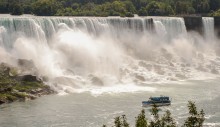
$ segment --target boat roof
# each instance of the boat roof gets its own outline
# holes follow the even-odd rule
[[[163,100],[169,100],[169,97],[165,96],[162,96],[158,97],[150,97],[150,100],[158,101]]]

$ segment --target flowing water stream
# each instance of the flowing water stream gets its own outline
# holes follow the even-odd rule
[[[214,18],[203,18],[204,35],[187,31],[183,18],[171,17],[138,17],[130,18],[108,17],[22,17],[4,16],[0,18],[0,62],[5,62],[17,66],[15,61],[18,59],[25,59],[33,61],[38,71],[36,75],[49,78],[45,83],[58,92],[58,95],[46,96],[33,101],[21,102],[0,106],[0,124],[5,127],[17,126],[21,127],[30,126],[101,126],[103,124],[110,124],[116,115],[125,114],[129,115],[129,120],[134,122],[134,118],[139,112],[141,108],[140,102],[150,96],[157,95],[167,95],[173,97],[173,105],[169,108],[181,124],[186,116],[187,111],[186,104],[189,99],[198,102],[199,107],[204,108],[207,113],[207,125],[219,125],[220,119],[220,98],[218,94],[220,92],[219,79],[220,64],[219,49],[219,41],[215,35],[214,30]]]

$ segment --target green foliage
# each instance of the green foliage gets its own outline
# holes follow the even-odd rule
[[[9,12],[8,5],[8,4],[1,2],[0,3],[0,13],[8,13]]]
[[[42,88],[45,86],[43,84],[36,82],[23,82],[21,83],[17,83],[13,88],[19,91],[20,92],[31,92],[31,90],[34,90],[38,88]]]
[[[23,13],[23,6],[22,8],[21,4],[15,2],[11,4],[10,5],[9,9],[10,7],[10,14],[15,15],[22,15]]]
[[[40,16],[50,16],[55,15],[57,11],[60,7],[59,3],[55,0],[39,0],[35,2],[35,4],[34,2],[32,6],[33,8],[33,13]]]
[[[185,120],[184,127],[202,127],[203,123],[205,119],[204,116],[205,114],[203,110],[202,109],[199,113],[197,110],[197,107],[196,107],[194,102],[190,101],[188,103],[189,114],[190,116]]]
[[[153,120],[151,121],[149,126],[152,127],[160,127],[161,126],[161,122],[159,117],[159,113],[158,115],[159,111],[156,105],[153,105],[152,109],[151,110],[151,115],[153,116]]]
[[[146,9],[148,13],[148,15],[154,16],[161,15],[161,16],[166,15],[174,15],[174,11],[171,7],[170,5],[160,2],[153,1],[147,5]]]
[[[0,93],[0,100],[8,100],[10,102],[15,101],[17,98],[14,96],[8,93]]]
[[[141,16],[147,16],[148,15],[147,12],[146,8],[142,7],[138,12],[138,15]]]
[[[147,127],[148,126],[146,117],[145,116],[145,111],[146,110],[142,109],[140,114],[137,116],[136,120],[135,127]]]
[[[148,4],[146,8],[149,15],[151,16],[155,16],[159,14],[160,12],[159,8],[160,10],[159,3],[155,1],[152,1],[152,2]]]
[[[161,119],[161,126],[166,127],[176,127],[177,126],[175,121],[171,116],[171,112],[168,110],[167,110],[163,117]]]
[[[177,127],[177,125],[174,119],[171,115],[171,111],[167,110],[164,115],[160,116],[158,107],[155,104],[150,111],[153,118],[148,124],[147,119],[145,116],[145,111],[143,108],[140,113],[136,118],[135,127]],[[202,127],[205,120],[204,116],[205,114],[203,110],[202,110],[199,112],[198,112],[194,102],[189,101],[188,104],[188,108],[190,116],[186,119],[184,124],[183,127]],[[125,115],[122,115],[122,117],[115,117],[114,123],[114,127],[129,127],[129,125],[127,122]],[[106,127],[106,125],[103,125],[103,127]]]
[[[48,86],[45,86],[42,82],[32,81],[34,82],[29,82],[20,80],[20,78],[16,77],[18,72],[17,73],[17,69],[13,67],[9,67],[9,65],[4,64],[0,64],[0,104],[3,103],[12,102],[18,100],[25,100],[26,97],[29,97],[29,94],[32,94],[33,91],[39,92],[48,89]]]
[[[215,12],[214,12],[213,16],[220,16],[220,9],[218,10]]]
[[[125,115],[120,116],[116,117],[115,118],[114,123],[114,127],[129,127],[129,124],[128,123]],[[103,125],[103,126],[107,127],[104,125]]]
[[[134,14],[138,14],[141,16],[151,15],[154,16],[164,16],[177,15],[200,14],[212,14],[220,8],[220,0],[91,0],[34,0],[22,0],[22,2],[18,2],[13,0],[3,0],[0,3],[0,13],[8,13],[17,15],[26,14],[32,14],[40,16],[55,16],[53,15],[62,16],[122,16],[133,17]]]
[[[178,1],[175,6],[176,12],[176,14],[194,14],[196,11],[192,5],[192,3],[185,1]]]
[[[210,10],[216,11],[216,10],[220,9],[220,0],[209,0]]]
[[[194,8],[196,11],[196,13],[205,13],[209,12],[210,7],[209,2],[208,0],[193,0],[192,4]]]

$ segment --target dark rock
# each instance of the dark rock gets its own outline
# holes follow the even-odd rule
[[[10,87],[6,88],[0,88],[0,93],[11,92],[12,90],[12,88]]]
[[[187,77],[183,74],[176,74],[176,77],[181,79],[185,79]]]
[[[91,74],[89,76],[91,83],[95,85],[102,86],[104,85],[103,81],[99,78],[98,77]]]
[[[32,90],[29,92],[32,94],[38,94],[43,92],[45,91],[41,88],[36,89]]]
[[[0,98],[0,105],[5,103],[9,103],[8,102],[6,98]]]
[[[196,31],[202,35],[204,34],[204,30],[202,21],[202,17],[198,16],[187,16],[183,18],[185,19],[184,20],[187,31]]]
[[[219,38],[220,38],[220,17],[214,17],[214,27],[215,25],[214,29],[215,27],[215,32],[216,32]]]
[[[3,75],[7,74],[5,75],[9,75],[10,69],[10,65],[9,65],[5,63],[1,63],[0,66],[0,70],[3,74]]]
[[[38,74],[38,70],[35,65],[33,61],[31,60],[22,59],[18,59],[17,62],[17,64],[21,72],[21,73],[26,74],[32,74],[37,75]]]
[[[22,76],[17,76],[16,79],[21,81],[32,82],[42,82],[42,80],[36,76],[30,75],[24,75]]]
[[[41,79],[34,75],[31,75],[31,73],[29,73],[25,75],[21,75],[21,73],[18,74],[17,71],[18,68],[16,68],[7,64],[3,63],[1,64],[0,65],[0,104],[6,103],[10,103],[16,101],[20,101],[31,100],[43,95],[46,95],[55,93],[50,87],[45,85]],[[20,60],[20,66],[22,66],[24,65],[28,67],[32,67],[31,62],[27,62],[26,60]]]
[[[141,81],[145,81],[145,78],[144,77],[140,75],[136,75],[135,78]]]
[[[19,67],[30,68],[28,69],[32,68],[36,68],[33,61],[31,60],[22,59],[18,59],[17,62],[17,63]]]
[[[153,66],[152,65],[147,63],[143,61],[140,61],[139,64],[139,66],[141,66],[145,68],[150,71],[151,71]]]
[[[99,86],[103,86],[104,84],[102,80],[97,77],[92,77],[91,82],[92,80],[92,84],[99,85]]]

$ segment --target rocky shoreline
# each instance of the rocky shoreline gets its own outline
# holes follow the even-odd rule
[[[0,104],[9,103],[16,101],[20,101],[31,100],[35,99],[43,95],[55,94],[54,93],[56,92],[49,87],[50,86],[45,85],[42,79],[32,74],[24,74],[20,73],[19,75],[18,70],[21,68],[15,67],[14,67],[5,63],[1,63],[0,66]],[[22,61],[26,61],[27,62],[26,60],[22,60]]]

